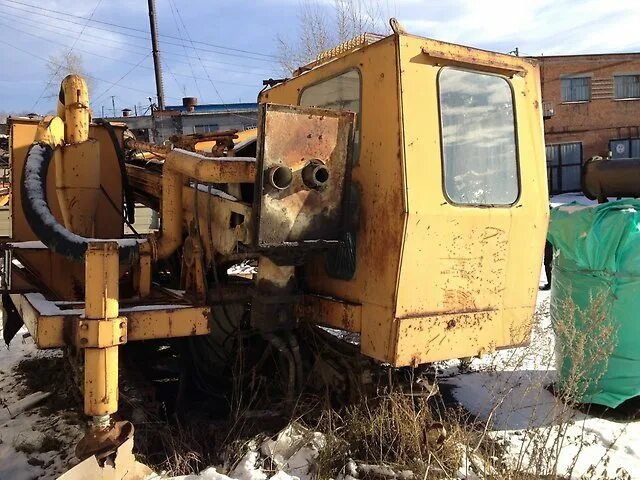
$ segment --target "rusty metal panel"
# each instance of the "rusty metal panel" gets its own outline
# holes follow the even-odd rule
[[[398,366],[416,365],[436,361],[454,356],[461,358],[465,357],[480,356],[503,348],[520,346],[528,343],[533,321],[528,307],[505,310],[489,310],[464,313],[455,313],[413,318],[398,319],[395,343],[396,349],[392,364]]]
[[[357,304],[341,301],[334,298],[310,294],[304,296],[303,302],[297,306],[296,314],[300,317],[310,321],[343,330],[354,332],[360,332],[362,325],[362,306]]]
[[[355,113],[313,108],[266,104],[261,106],[260,114],[261,134],[258,145],[256,194],[255,199],[257,211],[254,244],[259,247],[272,247],[301,242],[339,241],[344,230],[344,208],[345,191],[350,180],[350,154],[353,143]]]

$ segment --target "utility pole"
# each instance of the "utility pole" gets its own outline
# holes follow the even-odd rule
[[[105,118],[104,109],[104,105],[102,105],[101,108],[101,113],[102,113],[101,117],[104,118]]]
[[[164,94],[159,45],[157,31],[157,24],[155,10],[155,0],[148,0],[148,6],[152,47],[157,95],[158,99],[158,109],[163,111],[165,106],[164,101]]]
[[[111,96],[112,102],[112,109],[114,119],[116,117],[115,100],[115,96],[113,95]]]

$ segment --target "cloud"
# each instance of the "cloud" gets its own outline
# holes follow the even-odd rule
[[[631,34],[640,22],[640,9],[635,2],[603,2],[599,0],[536,0],[526,1],[492,0],[454,0],[446,2],[426,2],[420,7],[407,4],[399,6],[400,20],[410,32],[447,41],[501,51],[507,51],[517,47],[525,54],[533,55],[548,54],[600,53],[636,50],[640,50],[640,42],[637,35]]]

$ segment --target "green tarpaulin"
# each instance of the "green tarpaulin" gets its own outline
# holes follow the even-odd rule
[[[556,336],[556,351],[558,355],[558,387],[575,401],[616,407],[627,399],[640,395],[640,200],[621,200],[590,207],[572,204],[552,209],[548,238],[556,252],[554,257],[551,296],[551,317]]]

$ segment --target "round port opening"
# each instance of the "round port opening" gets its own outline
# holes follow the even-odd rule
[[[325,186],[329,179],[329,169],[322,163],[318,160],[312,160],[302,169],[302,180],[306,187],[318,190]]]
[[[293,177],[292,172],[290,168],[286,166],[277,166],[272,168],[269,172],[269,183],[275,188],[279,190],[283,190],[287,188],[291,185]]]
[[[314,174],[315,182],[320,186],[324,185],[328,180],[329,178],[329,172],[327,168],[323,166],[319,166],[315,169]]]

